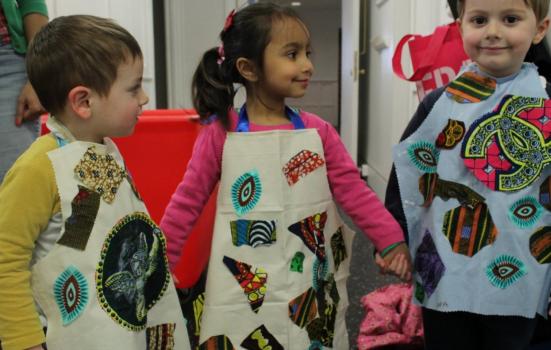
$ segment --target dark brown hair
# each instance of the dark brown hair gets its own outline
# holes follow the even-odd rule
[[[229,127],[228,114],[233,105],[233,101],[236,91],[233,84],[236,83],[245,85],[246,81],[240,74],[236,67],[236,60],[241,57],[249,59],[262,71],[263,66],[264,52],[271,39],[271,30],[275,22],[288,18],[295,19],[303,23],[297,13],[290,8],[281,6],[271,3],[255,3],[235,12],[231,25],[220,33],[220,37],[223,47],[225,59],[218,65],[219,56],[218,48],[214,47],[205,52],[194,74],[192,84],[192,98],[194,107],[202,120],[208,119],[211,115],[215,114],[225,127]]]
[[[29,80],[45,109],[54,114],[63,110],[69,91],[76,86],[82,85],[92,89],[102,96],[106,96],[117,77],[118,66],[131,59],[142,58],[142,53],[138,43],[130,33],[110,19],[84,15],[74,15],[55,18],[37,33],[30,44],[27,54],[26,63]]]

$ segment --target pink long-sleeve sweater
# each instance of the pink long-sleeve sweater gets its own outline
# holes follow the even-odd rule
[[[401,228],[386,209],[373,191],[369,189],[361,178],[353,161],[347,152],[335,129],[327,122],[312,113],[301,112],[301,117],[306,128],[316,128],[323,144],[329,183],[334,199],[373,243],[379,252],[395,243],[405,241]],[[203,128],[197,139],[183,179],[172,196],[160,224],[167,238],[167,251],[170,265],[173,269],[178,261],[182,249],[194,225],[220,178],[223,147],[226,137],[226,131],[219,122],[213,122]],[[294,129],[292,124],[266,126],[250,123],[250,131],[287,130]],[[230,115],[231,130],[235,130],[238,117],[233,111]]]

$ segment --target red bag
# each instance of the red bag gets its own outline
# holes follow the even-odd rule
[[[423,100],[424,96],[436,88],[447,84],[455,77],[464,63],[470,60],[463,48],[462,40],[457,23],[454,22],[447,25],[440,26],[436,28],[433,34],[427,36],[423,36],[415,34],[408,34],[401,39],[397,46],[392,59],[393,71],[399,77],[405,80],[416,82],[418,95],[419,100]],[[405,76],[402,66],[402,52],[406,43],[408,44],[413,70],[413,74],[409,78]]]

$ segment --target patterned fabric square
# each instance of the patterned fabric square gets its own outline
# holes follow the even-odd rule
[[[199,346],[202,316],[204,307],[206,279],[206,271],[201,274],[201,275],[196,284],[192,288],[177,289],[178,297],[183,315],[186,321],[186,326],[191,349],[197,349]]]
[[[199,346],[198,350],[233,350],[235,349],[233,345],[228,337],[224,335],[217,335],[219,336],[215,336],[211,337]]]
[[[476,103],[485,100],[492,95],[495,91],[497,83],[495,79],[489,77],[485,77],[472,71],[469,71],[464,73],[449,84],[445,91],[447,96],[451,99],[459,103]]]
[[[498,257],[488,265],[486,273],[489,280],[490,280],[491,284],[502,289],[506,288],[515,282],[520,278],[526,274],[525,266],[522,261],[515,257],[507,255],[502,255]]]
[[[546,264],[551,263],[551,226],[546,226],[538,229],[531,235],[529,243],[531,255],[541,264]]]
[[[308,323],[306,327],[309,338],[313,345],[319,343],[327,347],[332,348],[333,346],[337,308],[340,301],[340,298],[333,274],[328,274],[325,280],[318,280],[318,285],[317,290],[315,287],[319,317],[316,318]]]
[[[304,253],[300,252],[296,252],[290,263],[290,271],[302,273],[303,271],[303,264],[305,257]]]
[[[74,169],[76,175],[88,188],[92,188],[95,192],[99,193],[104,201],[108,203],[112,203],[120,185],[127,175],[125,170],[119,166],[112,156],[108,155],[100,155],[95,152],[95,146],[90,146]]]
[[[146,330],[146,338],[147,350],[170,350],[174,349],[174,337],[175,323],[166,323],[168,324],[163,324],[152,327],[148,327]]]
[[[65,222],[65,229],[64,233],[60,238],[57,243],[63,245],[80,250],[85,250],[88,241],[96,219],[100,204],[100,195],[96,192],[90,190],[78,184],[79,191],[72,201],[71,206],[71,215]]]
[[[437,287],[439,282],[446,270],[442,260],[439,255],[431,235],[428,231],[426,231],[422,241],[417,250],[416,255],[415,253],[414,267],[421,279],[421,283],[425,294],[427,298],[430,297]]]
[[[89,298],[88,282],[82,273],[74,266],[69,266],[56,280],[54,283],[54,297],[61,314],[62,323],[65,327],[71,323],[82,314],[88,302]]]
[[[461,121],[449,119],[447,124],[442,131],[438,136],[436,142],[436,147],[444,149],[453,149],[463,139],[465,132],[465,124]]]
[[[499,234],[487,206],[485,203],[481,203],[473,209],[462,206],[453,209],[447,212],[444,217],[442,231],[450,243],[452,250],[457,253],[470,257],[474,256],[478,252],[487,245],[492,245]]]
[[[224,255],[223,261],[235,278],[243,290],[247,298],[253,312],[257,313],[262,305],[267,290],[266,285],[268,275],[264,269],[259,267],[253,272],[252,266],[242,262],[237,261]]]
[[[482,183],[492,190],[506,192],[517,191],[525,188],[538,179],[544,169],[551,161],[551,122],[542,123],[543,118],[551,114],[551,100],[513,96],[505,96],[494,111],[483,116],[471,125],[464,139],[461,152],[465,165],[474,175]]]
[[[347,258],[347,253],[341,226],[331,237],[331,248],[333,256],[335,267],[336,272],[339,268],[340,264]]]
[[[295,184],[302,178],[325,164],[325,162],[317,153],[307,150],[301,150],[298,154],[291,158],[289,162],[283,167],[283,172],[286,178],[289,185],[291,186]]]
[[[323,232],[327,218],[327,212],[315,214],[289,226],[288,230],[294,234],[301,238],[301,239],[308,248],[313,253],[321,260],[325,261],[325,238]]]
[[[161,231],[148,215],[140,212],[136,212],[127,216],[120,220],[108,235],[101,251],[101,259],[96,270],[96,287],[100,304],[105,311],[115,322],[132,331],[142,331],[147,325],[147,313],[163,295],[170,282],[165,240]]]
[[[257,170],[252,170],[245,173],[236,180],[232,186],[231,193],[232,202],[235,210],[238,216],[242,216],[249,212],[257,205],[262,193],[262,186]]]
[[[432,174],[428,173],[421,176],[419,180],[419,192],[423,195],[424,199],[423,207],[430,207],[436,195],[437,196],[446,201],[452,198],[457,199],[461,205],[472,209],[485,201],[484,197],[483,197],[465,185],[440,179],[437,173]]]
[[[245,220],[241,220],[231,221],[230,224],[232,239],[233,244],[238,247],[244,245],[252,246],[254,248],[264,245],[266,246],[271,244],[276,241],[276,222],[273,220]]]
[[[245,338],[241,344],[242,347],[248,350],[284,350],[283,346],[277,340],[267,329],[263,324],[260,327],[256,329],[250,334]]]
[[[289,302],[289,316],[294,323],[301,328],[303,328],[314,319],[317,317],[317,310],[316,293],[313,288],[309,288],[308,290],[294,299]]]

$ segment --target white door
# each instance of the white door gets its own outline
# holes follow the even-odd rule
[[[342,0],[342,17],[341,24],[342,28],[341,79],[341,101],[340,114],[341,116],[340,129],[341,138],[352,158],[356,163],[358,150],[358,67],[359,33],[359,22],[360,0]]]

